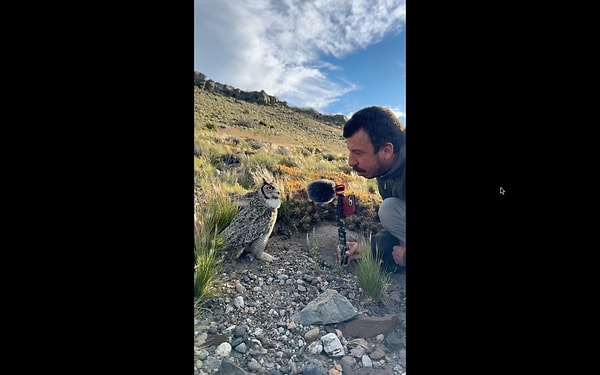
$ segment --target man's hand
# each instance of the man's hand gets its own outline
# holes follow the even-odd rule
[[[351,261],[355,259],[359,259],[360,258],[358,242],[346,242],[346,247],[347,249],[346,254],[348,261],[347,265],[348,263],[349,265]]]
[[[402,245],[397,245],[393,247],[392,256],[394,260],[395,263],[400,266],[405,266],[403,259],[406,251],[406,245],[404,244]]]

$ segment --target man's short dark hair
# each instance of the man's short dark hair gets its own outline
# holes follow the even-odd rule
[[[344,138],[351,137],[354,133],[360,129],[364,129],[368,135],[374,147],[375,154],[385,143],[389,142],[393,144],[395,153],[399,151],[404,144],[405,140],[404,133],[404,127],[393,112],[388,108],[377,106],[370,106],[362,109],[355,113],[346,123],[343,130],[343,134]]]

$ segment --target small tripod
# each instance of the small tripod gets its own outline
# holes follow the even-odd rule
[[[344,196],[345,184],[335,184],[335,193],[337,196],[337,209],[338,231],[340,255],[341,265],[345,265],[349,262],[346,253],[347,249],[346,236],[343,219],[344,218],[355,213],[355,195]]]

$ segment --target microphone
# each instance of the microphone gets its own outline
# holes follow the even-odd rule
[[[321,179],[310,182],[307,187],[308,198],[312,201],[319,203],[328,203],[334,200],[336,196],[336,186],[335,182],[330,180],[324,179]]]

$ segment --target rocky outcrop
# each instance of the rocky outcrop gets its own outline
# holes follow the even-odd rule
[[[194,85],[203,90],[217,93],[240,100],[263,105],[278,105],[288,107],[286,101],[279,101],[278,97],[267,94],[264,90],[258,91],[251,91],[247,92],[223,83],[213,81],[212,79],[208,79],[206,75],[200,72],[194,72]],[[311,108],[305,109],[295,108],[295,110],[313,118],[318,121],[338,126],[342,126],[349,120],[346,116],[339,114],[323,114]]]
[[[315,119],[315,120],[340,126],[344,126],[348,119],[345,115],[337,114],[323,114],[311,108],[296,108],[295,110],[306,115],[311,117]]]
[[[231,86],[229,85],[220,83],[207,78],[205,74],[198,72],[194,72],[194,85],[199,87],[200,89],[212,92],[217,92],[225,96],[232,97],[236,99],[258,104],[269,105],[275,105],[277,104],[286,105],[286,102],[280,102],[276,96],[268,95],[264,90],[247,92]]]

